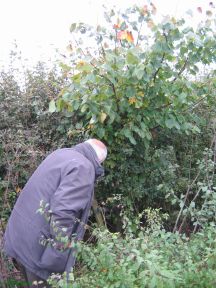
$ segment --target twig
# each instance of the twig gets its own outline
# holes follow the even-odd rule
[[[189,112],[187,111],[192,110],[199,104],[204,100],[205,100],[205,98],[209,95],[206,95],[204,96],[195,103],[189,107],[187,107],[184,111],[183,109],[182,113]]]
[[[216,161],[216,152],[215,154],[216,150],[216,132],[214,128],[214,135],[213,140],[212,140],[210,149],[212,149],[212,148],[214,144],[213,157],[214,157],[213,160],[215,165]],[[207,199],[206,197],[205,200],[202,206],[200,211],[202,211],[204,209]],[[197,229],[198,223],[197,223],[194,228],[193,231],[193,233],[195,233]],[[211,176],[212,180],[212,182],[215,174],[215,169],[213,169],[212,178]],[[208,178],[208,183],[209,185],[207,186],[211,186],[211,183],[209,183],[209,179]],[[194,201],[195,201],[195,199],[191,200]]]
[[[97,223],[100,228],[107,228],[106,221],[105,223],[105,218],[104,218],[100,208],[96,199],[95,197],[93,200],[92,206],[95,216]]]
[[[183,204],[178,214],[175,225],[173,231],[174,233],[177,229],[177,227],[184,208],[186,206],[186,202],[188,198],[191,187],[194,185],[199,176],[201,171],[199,171],[196,176],[192,183],[188,187],[184,200]],[[215,133],[211,142],[210,148],[211,150],[214,144],[216,150],[216,135]],[[193,198],[190,202],[190,203],[194,202],[197,198],[199,194],[202,189],[203,188],[199,188],[197,192]],[[188,215],[185,215],[180,226],[178,230],[180,232],[186,220],[187,216]],[[205,161],[207,165],[208,156],[207,154],[205,157]],[[202,210],[206,202],[206,200],[205,200],[202,206],[201,210]],[[194,231],[196,231],[197,225],[194,227]],[[213,175],[212,178],[214,176],[214,172],[213,171]]]
[[[157,74],[158,74],[161,68],[161,66],[159,68],[158,66],[158,68],[154,74],[153,78],[153,82],[155,83]],[[163,53],[160,63],[160,65],[162,65],[163,62],[165,57],[165,53]]]
[[[178,224],[184,208],[189,195],[191,189],[197,180],[200,174],[200,171],[199,171],[196,176],[192,182],[188,187],[187,192],[186,192],[183,204],[179,212],[176,220],[175,225],[173,229],[173,231],[174,233],[177,229]]]
[[[182,228],[187,218],[187,212],[183,219],[181,224],[178,230],[179,234],[180,232],[181,234]],[[202,189],[203,188],[199,188],[196,194],[193,199],[192,199],[190,203],[191,203],[195,201],[199,194]]]
[[[188,63],[188,59],[189,61],[188,57],[187,57],[184,63],[184,64],[180,70],[177,75],[172,81],[173,84],[184,71]]]

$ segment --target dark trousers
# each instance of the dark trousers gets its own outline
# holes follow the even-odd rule
[[[23,275],[26,283],[22,283],[24,284],[21,286],[17,286],[20,288],[49,288],[51,287],[47,282],[36,275],[30,271],[25,268],[21,263],[14,259],[13,260],[15,266]],[[37,284],[33,284],[36,280]]]

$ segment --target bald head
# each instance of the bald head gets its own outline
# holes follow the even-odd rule
[[[104,143],[99,140],[95,139],[89,139],[86,141],[84,141],[88,143],[92,146],[96,153],[98,157],[100,163],[101,163],[106,159],[107,155],[107,149]]]

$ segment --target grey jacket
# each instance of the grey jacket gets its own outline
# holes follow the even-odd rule
[[[75,249],[70,247],[62,249],[58,244],[63,244],[57,236],[72,237],[75,241],[82,240],[85,232],[84,224],[87,222],[92,202],[94,185],[95,179],[103,173],[103,169],[98,160],[96,153],[89,143],[82,143],[70,148],[59,149],[49,154],[46,158],[39,166],[30,178],[26,184],[17,200],[8,222],[4,236],[4,250],[7,255],[16,259],[20,262],[28,269],[43,279],[47,279],[52,273],[61,273],[65,271],[69,272],[75,263]],[[37,213],[41,206],[45,207]],[[62,234],[58,234],[60,230]]]

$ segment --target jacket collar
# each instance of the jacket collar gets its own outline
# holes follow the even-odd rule
[[[95,176],[96,180],[99,176],[103,176],[104,174],[104,169],[101,165],[98,158],[96,153],[92,146],[88,143],[80,143],[73,147],[74,150],[80,153],[90,161],[93,165],[95,169]]]

